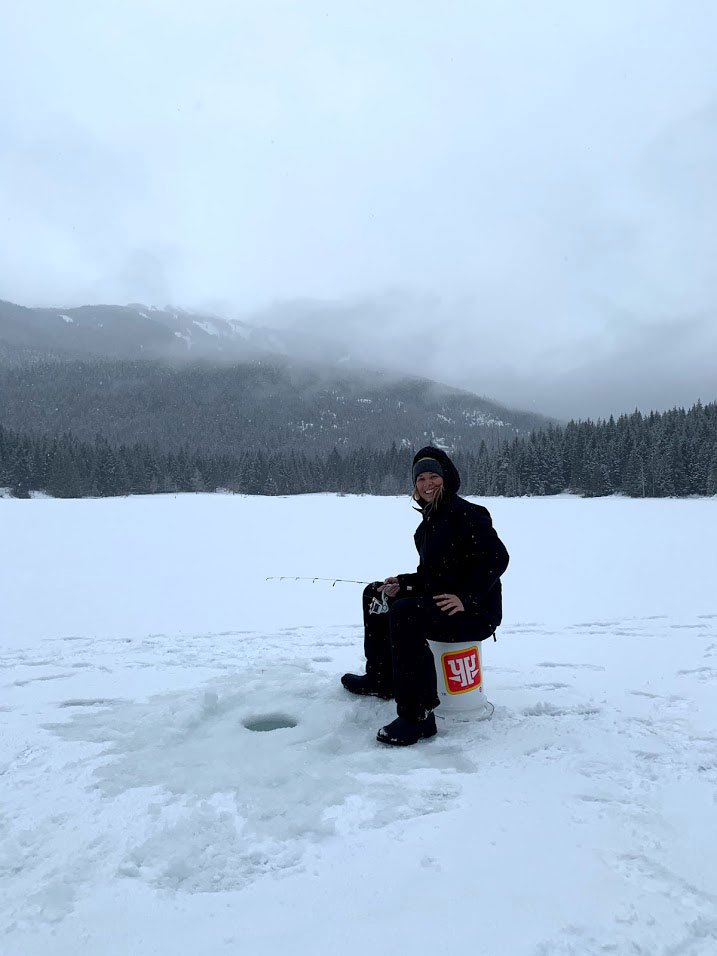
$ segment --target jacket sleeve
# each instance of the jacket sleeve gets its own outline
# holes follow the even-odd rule
[[[420,564],[415,573],[407,573],[397,575],[400,586],[400,594],[404,596],[413,593],[420,594],[424,591]]]
[[[458,594],[466,610],[479,611],[486,595],[496,584],[508,566],[509,560],[508,552],[494,529],[489,515],[479,516],[471,522],[466,543],[466,557],[469,563],[475,567],[475,589],[472,585],[469,593]]]

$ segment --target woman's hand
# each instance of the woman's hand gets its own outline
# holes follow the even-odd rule
[[[387,596],[392,597],[396,595],[400,589],[400,584],[397,577],[391,576],[386,578],[382,585],[379,586],[378,590],[386,594]]]
[[[442,594],[433,597],[441,611],[448,612],[448,616],[452,616],[454,614],[465,610],[463,603],[457,595],[453,594]]]

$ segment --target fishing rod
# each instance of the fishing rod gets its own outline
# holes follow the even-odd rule
[[[274,580],[280,580],[310,581],[314,583],[317,581],[328,582],[332,582],[332,588],[337,583],[349,583],[366,585],[372,582],[351,579],[347,579],[324,577],[317,576],[313,577],[307,576],[292,576],[286,575],[284,576],[270,576],[266,577],[265,581]]]

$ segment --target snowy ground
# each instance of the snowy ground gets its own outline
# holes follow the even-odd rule
[[[375,730],[393,716],[390,703],[346,696],[336,678],[361,662],[358,586],[264,581],[267,574],[317,574],[373,579],[415,567],[411,536],[417,517],[406,500],[319,496],[279,500],[230,496],[168,496],[104,501],[0,500],[3,547],[0,557],[0,953],[4,956],[184,956],[226,954],[460,952],[530,956],[617,954],[715,956],[717,939],[717,596],[713,588],[717,501],[529,499],[487,501],[513,559],[505,580],[506,619],[497,644],[484,644],[485,687],[497,710],[491,722],[440,722],[439,737],[400,752],[375,743]],[[253,733],[243,723],[274,712],[294,720],[295,728]]]

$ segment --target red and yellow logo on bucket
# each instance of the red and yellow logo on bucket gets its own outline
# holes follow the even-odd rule
[[[460,694],[479,688],[481,684],[480,658],[477,646],[474,646],[442,654],[441,658],[445,687],[449,694]]]

